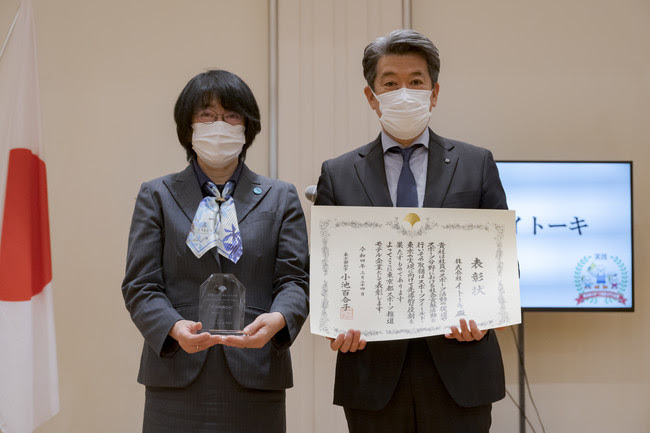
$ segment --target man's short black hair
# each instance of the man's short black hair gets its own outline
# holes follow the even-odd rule
[[[413,30],[407,29],[400,29],[392,32],[385,36],[382,36],[376,39],[365,48],[362,63],[364,76],[369,87],[374,91],[374,83],[377,72],[377,64],[380,58],[384,56],[393,54],[400,55],[413,53],[419,55],[426,61],[430,78],[433,84],[437,83],[440,70],[440,64],[439,51],[431,41],[425,36]]]

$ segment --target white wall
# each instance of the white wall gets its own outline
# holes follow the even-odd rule
[[[262,133],[248,155],[248,165],[265,175],[268,171],[268,2],[264,0],[215,1],[127,0],[34,0],[40,64],[44,147],[48,165],[61,404],[61,413],[38,429],[38,433],[140,431],[144,389],[135,382],[141,339],[124,308],[120,291],[131,212],[140,182],[184,167],[184,153],[175,139],[172,108],[179,91],[194,74],[214,66],[237,72],[251,87],[262,110]],[[497,159],[573,159],[634,160],[636,313],[529,313],[525,315],[527,369],[533,394],[548,431],[645,432],[650,428],[650,298],[647,294],[650,237],[649,216],[646,128],[650,107],[650,8],[647,2],[591,0],[526,2],[510,0],[412,0],[412,26],[430,37],[440,47],[442,62],[440,98],[430,125],[440,134],[491,148]],[[375,37],[401,26],[401,0],[279,0],[279,177],[296,184],[299,191],[316,182],[322,160],[367,143],[380,129],[362,94],[361,50]],[[289,432],[345,432],[342,410],[331,405],[334,357],[323,338],[310,336],[306,327],[294,348],[295,388],[288,393]],[[509,330],[499,332],[507,373],[508,390],[517,398],[517,363],[512,336]],[[494,432],[518,432],[518,419],[513,403],[506,398],[494,406]],[[5,35],[20,1],[2,0],[0,4],[0,35]]]

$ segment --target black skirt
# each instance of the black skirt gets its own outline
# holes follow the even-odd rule
[[[285,400],[285,391],[268,391],[244,388],[237,383],[232,376],[226,363],[222,346],[216,345],[209,349],[208,357],[203,369],[195,381],[186,388],[146,387],[143,433],[247,433],[251,432],[284,433],[286,429]]]

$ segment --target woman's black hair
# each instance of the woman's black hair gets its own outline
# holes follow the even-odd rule
[[[246,83],[236,75],[224,70],[210,70],[197,75],[189,81],[178,97],[174,110],[174,117],[176,124],[177,135],[180,143],[186,151],[188,161],[196,158],[196,154],[192,147],[192,122],[194,114],[199,110],[207,108],[214,101],[219,102],[224,109],[241,114],[245,119],[245,143],[239,158],[242,162],[245,158],[246,152],[261,129],[259,108],[252,92]]]

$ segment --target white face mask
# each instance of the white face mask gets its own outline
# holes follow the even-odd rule
[[[377,95],[373,93],[379,102],[381,114],[380,121],[386,132],[398,139],[406,140],[415,138],[424,131],[428,124],[431,115],[430,108],[432,90],[420,90],[414,89],[402,88],[396,90]]]
[[[235,160],[240,154],[245,143],[245,129],[244,125],[231,125],[222,121],[218,121],[211,123],[195,123],[192,125],[193,129],[192,141],[193,149],[197,154],[198,158],[211,168],[221,168],[225,167]]]

